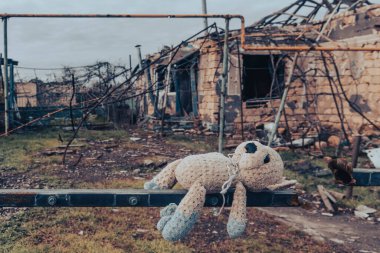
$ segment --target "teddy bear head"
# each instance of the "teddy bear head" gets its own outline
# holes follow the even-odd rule
[[[232,158],[239,168],[239,179],[249,190],[259,190],[278,183],[282,180],[283,176],[284,164],[279,154],[275,150],[256,141],[251,141],[240,144],[236,149]]]
[[[271,156],[270,152],[267,147],[256,141],[248,141],[250,142],[245,142],[239,145],[236,149],[233,156],[233,160],[239,165],[240,170],[250,170],[262,167],[264,164],[268,164],[271,160]]]

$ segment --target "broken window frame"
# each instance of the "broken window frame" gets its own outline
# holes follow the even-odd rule
[[[243,66],[242,69],[242,101],[246,103],[247,108],[260,106],[261,104],[265,103],[270,100],[276,99],[280,99],[282,95],[284,88],[285,78],[285,66],[286,66],[283,54],[243,54],[242,57]],[[267,57],[266,61],[268,61],[268,68],[265,68],[269,73],[271,81],[268,85],[269,91],[271,90],[272,95],[262,96],[257,94],[252,96],[245,93],[247,80],[245,79],[247,78],[245,57]],[[263,70],[263,68],[261,67],[250,68],[250,70]],[[251,83],[247,85],[252,85],[253,81]],[[271,58],[273,57],[273,63]],[[255,84],[258,85],[258,83]]]

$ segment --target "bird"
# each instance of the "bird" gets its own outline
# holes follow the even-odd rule
[[[64,142],[62,137],[58,132],[58,139],[62,144]]]
[[[346,159],[342,158],[331,158],[329,159],[328,160],[328,167],[332,172],[335,178],[335,182],[336,184],[340,184],[352,186],[356,184],[356,180],[352,177],[353,172],[353,168],[352,166]]]

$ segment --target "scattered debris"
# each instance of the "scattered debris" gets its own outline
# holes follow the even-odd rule
[[[324,188],[324,192],[330,201],[334,204],[338,203],[336,202],[338,201],[334,198],[336,197],[334,197],[325,189]]]
[[[340,143],[340,138],[337,136],[332,135],[332,136],[329,137],[327,141],[328,145],[332,147],[338,147]]]
[[[380,169],[380,148],[375,148],[377,149],[365,150],[364,149],[365,154],[366,152],[368,157],[369,158],[375,167],[376,169]]]
[[[327,198],[327,194],[326,191],[324,187],[320,185],[317,186],[319,194],[320,195],[323,202],[327,211],[331,212],[335,212],[335,210],[332,205],[328,197]]]
[[[321,215],[331,217],[335,216],[331,213],[322,212]]]
[[[331,176],[332,174],[332,172],[331,171],[327,169],[322,169],[324,170],[317,171],[315,172],[315,176],[320,177],[324,177]]]
[[[335,199],[340,200],[344,199],[345,197],[346,196],[342,193],[337,192],[332,190],[328,190],[328,191]]]
[[[289,142],[285,145],[290,146],[297,148],[306,147],[307,147],[313,144],[314,144],[314,138],[304,138],[302,139],[298,139],[291,142]]]
[[[354,211],[355,216],[359,218],[364,219],[368,218],[370,216],[366,213],[365,213],[358,211]]]
[[[330,240],[338,244],[344,244],[345,242],[345,241],[335,238],[330,238]]]
[[[321,150],[325,149],[328,145],[327,142],[321,141],[317,141],[316,140],[315,145],[316,150]]]
[[[358,206],[357,206],[355,210],[359,212],[361,212],[367,214],[373,214],[377,212],[377,210],[366,206],[364,205],[360,205]]]

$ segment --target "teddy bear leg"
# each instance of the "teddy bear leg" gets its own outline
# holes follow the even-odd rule
[[[247,199],[246,194],[246,190],[242,183],[238,181],[235,191],[233,201],[227,226],[227,231],[231,239],[232,238],[236,238],[240,236],[244,233],[246,226],[247,222],[246,215],[246,203]]]
[[[195,182],[191,187],[186,195],[175,210],[174,214],[167,216],[162,217],[158,224],[158,229],[162,231],[162,234],[165,240],[172,241],[177,241],[185,237],[190,231],[197,220],[203,207],[205,202],[206,190],[199,182]]]
[[[150,181],[145,183],[144,185],[144,189],[151,190],[165,189],[169,189],[173,187],[176,183],[175,170],[177,166],[181,161],[183,159],[179,159],[169,164],[158,174]]]
[[[173,203],[171,203],[160,211],[160,216],[161,218],[157,224],[157,228],[161,233],[164,228],[166,224],[171,218],[175,212],[177,208],[177,205]]]

